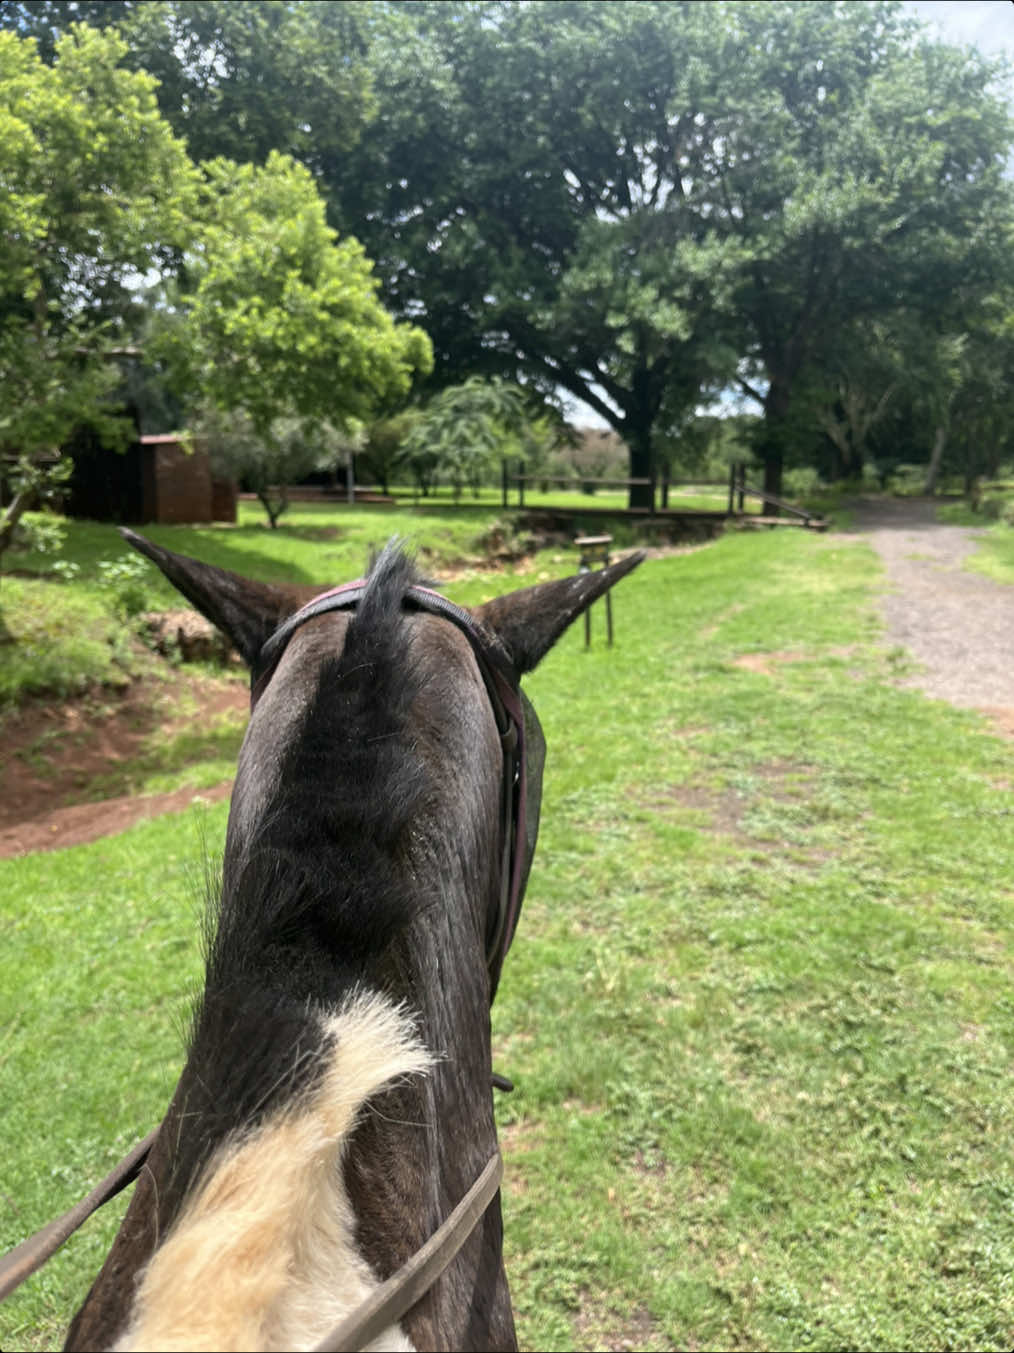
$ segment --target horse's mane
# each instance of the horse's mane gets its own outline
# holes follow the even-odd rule
[[[254,840],[243,843],[240,867],[226,878],[217,940],[212,952],[209,979],[263,964],[266,952],[283,949],[286,974],[292,971],[293,949],[317,948],[356,959],[375,949],[392,926],[404,919],[404,868],[412,848],[408,830],[429,788],[429,770],[418,750],[408,711],[420,690],[419,668],[405,634],[404,592],[419,578],[413,562],[393,543],[373,561],[365,594],[352,618],[340,653],[324,657],[315,670],[310,663],[290,698],[307,702],[299,737],[290,742],[268,788],[270,801]]]
[[[386,985],[385,969],[404,960],[390,951],[392,937],[421,909],[438,900],[405,881],[430,877],[422,862],[428,844],[414,840],[411,826],[431,786],[428,766],[417,750],[408,712],[420,689],[420,676],[406,639],[405,589],[419,580],[413,561],[391,544],[375,560],[340,653],[325,657],[292,697],[308,701],[300,736],[272,781],[270,805],[255,839],[245,843],[238,865],[211,894],[206,922],[206,985],[194,1012],[179,1109],[201,1121],[178,1172],[179,1196],[225,1133],[256,1124],[282,1100],[311,1093],[328,1060],[327,1018],[359,986]]]

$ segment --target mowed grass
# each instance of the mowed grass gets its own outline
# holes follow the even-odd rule
[[[590,650],[578,624],[527,681],[549,744],[540,844],[519,931],[494,1010],[495,1064],[518,1088],[496,1100],[507,1172],[504,1194],[506,1252],[521,1341],[527,1349],[1009,1348],[1014,1342],[1014,1081],[1012,749],[979,718],[893,686],[898,657],[883,648],[875,608],[880,566],[861,541],[789,531],[731,536],[693,553],[650,559],[615,591],[616,647],[606,648],[602,603],[594,609]],[[180,1028],[198,976],[202,869],[222,849],[225,805],[196,814],[160,819],[91,846],[0,863],[3,1051],[0,1055],[0,1138],[4,1143],[0,1246],[10,1245],[83,1193],[162,1114],[180,1065]],[[114,1232],[119,1207],[95,1220],[0,1313],[0,1347],[56,1347]],[[471,571],[446,590],[468,604],[520,581]],[[523,581],[567,571],[562,554],[548,554]]]
[[[966,566],[972,569],[983,573],[997,581],[1006,584],[1014,584],[1014,527],[1007,523],[1001,522],[993,525],[984,533],[980,541],[978,550],[968,560]]]
[[[971,571],[982,573],[1003,584],[1014,584],[1014,526],[1009,521],[992,519],[982,511],[976,512],[965,502],[942,505],[938,510],[938,518],[941,522],[980,528],[977,550],[967,558],[964,566]],[[1009,491],[1005,496],[1009,500],[1014,497]]]

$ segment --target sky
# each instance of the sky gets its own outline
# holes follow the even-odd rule
[[[1009,54],[1014,59],[1014,5],[1008,0],[907,0],[904,7],[937,28],[944,39],[952,43],[975,45],[989,55]]]
[[[1006,54],[1014,63],[1014,3],[1010,0],[905,0],[904,7],[936,29],[943,40],[959,45],[974,45],[990,56]],[[604,419],[582,403],[565,396],[568,418],[577,424],[605,427]],[[852,0],[860,4],[864,0]]]

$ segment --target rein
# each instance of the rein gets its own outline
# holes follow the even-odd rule
[[[96,1210],[114,1197],[138,1177],[153,1145],[158,1129],[154,1129],[140,1141],[86,1197],[65,1213],[47,1224],[0,1259],[0,1303],[4,1300],[45,1263],[59,1248]]]
[[[491,993],[495,994],[502,966],[516,930],[522,901],[526,832],[526,754],[524,715],[518,686],[505,654],[469,613],[434,590],[414,584],[405,590],[404,601],[408,606],[448,620],[461,632],[471,647],[491,705],[500,737],[503,756],[502,809],[504,843],[499,904],[486,938],[486,958],[491,980]],[[307,621],[332,611],[354,609],[365,594],[367,583],[362,579],[324,592],[284,620],[264,644],[251,669],[251,711],[266,688],[293,633]]]
[[[358,1353],[410,1310],[433,1285],[456,1256],[485,1213],[500,1185],[503,1173],[502,1157],[496,1150],[472,1186],[440,1226],[409,1259],[337,1325],[315,1347],[312,1353]],[[21,1243],[0,1260],[0,1303],[50,1259],[56,1251],[91,1215],[139,1176],[159,1130],[154,1128],[81,1202]]]

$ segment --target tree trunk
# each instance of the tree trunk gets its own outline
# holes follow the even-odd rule
[[[630,450],[630,478],[653,481],[654,460],[653,455],[651,421],[646,421],[636,425],[629,423],[625,429],[625,434]],[[633,509],[653,509],[653,482],[630,484],[628,494],[628,508]]]
[[[783,458],[781,446],[771,448],[765,451],[764,468],[763,493],[780,497],[782,493]],[[763,515],[776,517],[780,515],[780,509],[777,503],[765,501],[763,505]]]
[[[16,493],[13,499],[0,518],[0,558],[9,546],[15,529],[23,513],[30,508],[34,497],[34,490],[23,490]]]
[[[936,430],[931,456],[922,492],[926,495],[934,495],[947,439],[947,426],[941,425]]]
[[[763,460],[763,492],[782,497],[782,482],[786,436],[786,421],[790,400],[790,390],[787,382],[772,379],[764,404],[765,416],[758,447]],[[780,511],[776,504],[764,502],[761,509],[765,515],[778,516]]]

